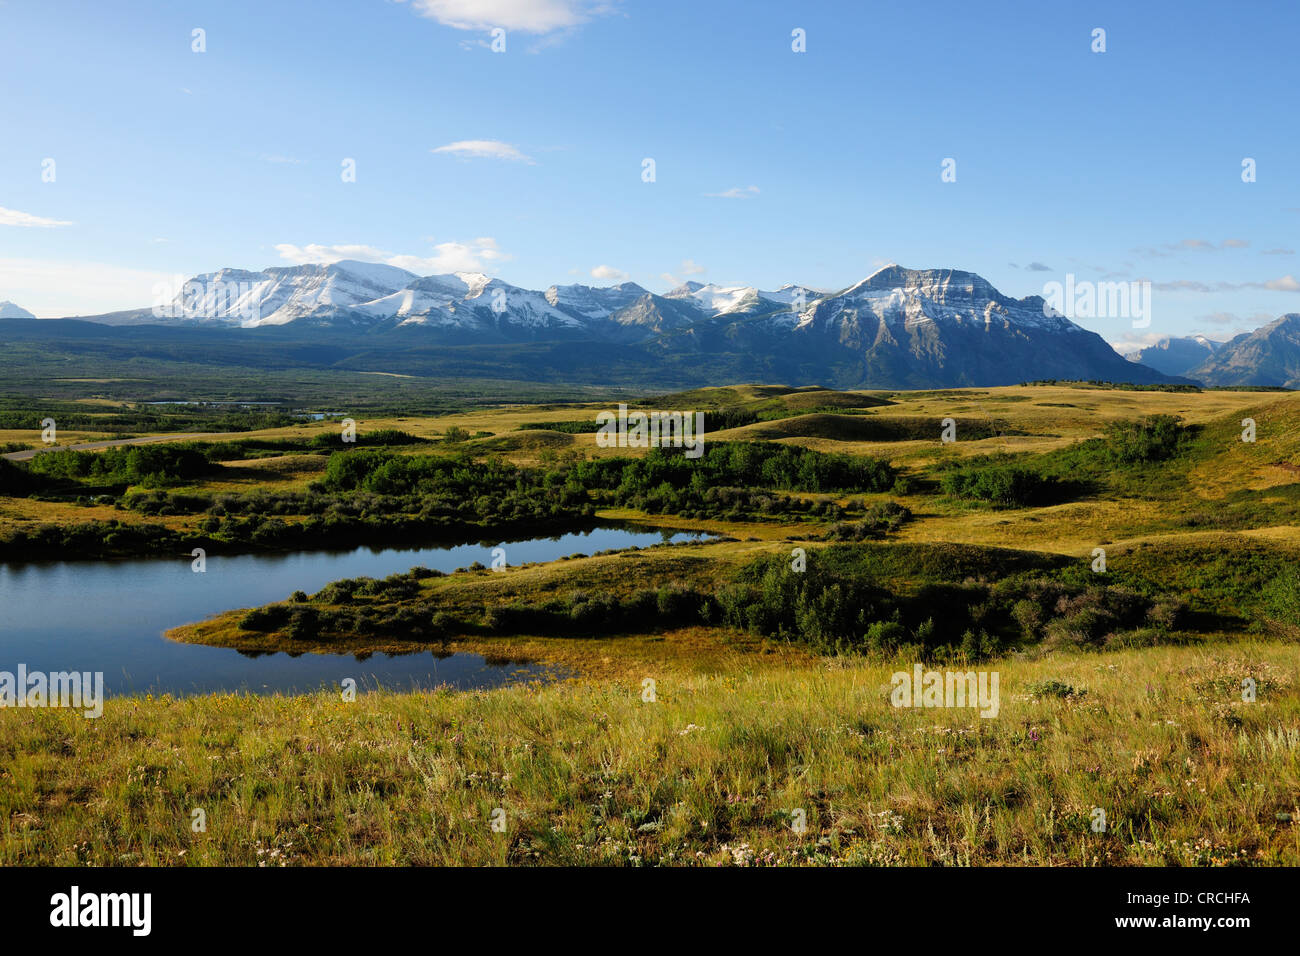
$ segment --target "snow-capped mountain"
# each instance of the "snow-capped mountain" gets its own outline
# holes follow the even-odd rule
[[[708,366],[753,367],[752,379],[817,382],[842,386],[935,387],[1008,384],[1046,378],[1150,382],[1169,381],[1160,371],[1126,361],[1098,336],[1049,309],[1038,295],[1017,300],[1003,295],[977,274],[953,270],[911,270],[892,265],[841,291],[829,293],[790,283],[772,292],[746,286],[725,287],[689,282],[660,296],[629,282],[614,286],[558,285],[535,292],[475,272],[421,277],[391,266],[345,260],[331,264],[272,268],[257,272],[227,269],[193,278],[160,317],[149,310],[101,317],[104,322],[212,327],[276,328],[302,335],[364,335],[368,350],[399,351],[429,345],[491,345],[507,343],[601,343],[638,349],[647,361],[694,361],[706,379]]]
[[[776,291],[765,291],[752,287],[725,287],[689,281],[667,293],[666,298],[687,301],[710,315],[740,314],[774,310],[782,306],[790,307],[797,299],[802,305],[824,294],[801,286],[787,285]]]
[[[31,319],[35,318],[34,314],[18,306],[14,303],[7,300],[0,302],[0,318],[10,318]]]
[[[1146,383],[1169,380],[1159,372],[1124,361],[1102,338],[1047,308],[1039,295],[1016,299],[1004,296],[978,274],[953,270],[912,270],[890,265],[847,289],[811,300],[804,308],[770,312],[756,319],[734,321],[720,327],[716,316],[711,343],[702,325],[692,329],[691,341],[703,349],[720,342],[746,343],[751,351],[779,351],[785,362],[804,370],[833,364],[839,378],[863,383],[887,383],[893,387],[941,387],[1009,384],[1038,379],[1092,379]]]
[[[993,326],[1004,327],[1016,326],[1066,333],[1085,330],[1045,307],[1041,297],[1034,296],[1018,300],[1004,296],[983,278],[973,273],[949,270],[910,270],[890,265],[840,293],[818,300],[800,315],[798,327],[832,324],[852,324],[868,318],[882,326],[909,330],[928,323],[975,327]]]
[[[597,320],[608,319],[614,312],[631,305],[638,299],[647,294],[647,290],[632,282],[627,282],[617,285],[603,288],[577,284],[564,286],[551,286],[545,293],[545,298],[550,305],[576,318],[586,320]]]
[[[396,320],[399,327],[422,327],[430,330],[508,338],[512,332],[535,333],[548,330],[581,331],[584,326],[580,319],[552,305],[545,293],[523,289],[476,272],[417,279],[388,296],[353,307],[356,313],[377,321]],[[339,313],[318,313],[317,318],[335,318]]]
[[[388,265],[345,260],[327,265],[309,264],[290,267],[272,267],[259,272],[231,269],[195,276],[161,309],[163,317],[192,322],[221,322],[248,328],[273,325],[284,325],[301,319],[322,316],[335,316],[393,294],[418,278],[412,273]]]

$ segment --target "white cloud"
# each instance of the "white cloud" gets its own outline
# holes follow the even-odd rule
[[[177,277],[164,273],[122,267],[96,262],[7,258],[0,260],[0,297],[11,300],[42,318],[55,318],[76,315],[95,315],[108,312],[149,307],[154,299],[154,288],[161,283],[174,283]]]
[[[366,245],[334,245],[312,244],[301,246],[287,243],[277,244],[276,248],[282,259],[296,264],[336,262],[345,259],[382,263],[404,269],[420,275],[445,274],[455,272],[486,272],[496,263],[508,260],[509,256],[501,251],[496,240],[490,237],[481,237],[467,241],[452,241],[434,244],[434,255],[426,256],[393,253]]]
[[[750,185],[745,187],[734,187],[719,193],[706,193],[705,196],[716,198],[747,199],[757,195],[761,192],[757,186]]]
[[[577,26],[600,14],[610,12],[611,4],[589,0],[412,0],[412,7],[421,16],[436,20],[444,25],[463,30],[486,30],[496,27],[538,34]]]
[[[1135,335],[1127,332],[1123,337],[1117,340],[1108,340],[1108,344],[1118,353],[1127,356],[1151,345],[1156,344],[1160,339],[1168,337],[1164,334],[1152,333],[1141,335]]]
[[[490,158],[535,164],[534,160],[520,151],[515,146],[496,140],[470,140],[454,142],[431,150],[435,154],[441,153],[454,155],[464,158]]]
[[[370,246],[362,245],[334,245],[312,244],[301,246],[282,242],[275,247],[281,258],[295,264],[328,263],[349,259],[371,262],[383,262],[389,254]]]
[[[304,160],[279,154],[262,154],[259,158],[265,162],[276,164],[282,164],[299,165],[304,163]]]
[[[592,278],[620,283],[626,281],[629,277],[629,273],[611,266],[602,264],[592,269],[591,274]]]
[[[0,207],[0,225],[27,227],[55,227],[73,225],[71,221],[62,221],[33,215],[19,211]]]

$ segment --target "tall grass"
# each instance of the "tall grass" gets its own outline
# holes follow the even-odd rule
[[[328,691],[305,697],[219,696],[111,699],[98,721],[63,711],[0,711],[0,863],[117,865],[484,864],[892,864],[1195,865],[1300,864],[1300,700],[1294,644],[1149,649],[986,664],[1001,674],[1001,709],[993,720],[960,709],[894,709],[889,702],[890,672],[911,665],[830,658],[813,665],[697,675],[665,668],[653,674],[657,700],[645,703],[640,684],[578,684],[469,693],[368,693],[349,704]],[[1256,680],[1258,700],[1243,704],[1239,687],[1246,676]],[[206,832],[193,832],[195,809],[206,813]],[[1092,831],[1096,808],[1105,812],[1106,832]],[[792,828],[796,809],[807,817],[805,833]],[[490,825],[497,809],[504,813],[504,833]]]

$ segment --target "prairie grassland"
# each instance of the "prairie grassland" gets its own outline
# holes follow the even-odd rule
[[[887,456],[911,483],[851,497],[867,503],[898,501],[914,514],[885,541],[853,545],[886,576],[928,545],[975,545],[1078,558],[1084,579],[1092,549],[1105,547],[1113,579],[1184,595],[1204,627],[1154,636],[1159,646],[1089,652],[1033,646],[972,667],[1000,673],[1000,712],[987,720],[971,710],[892,708],[889,676],[914,660],[830,656],[751,633],[703,625],[588,637],[453,632],[436,647],[554,663],[572,679],[484,692],[366,693],[347,703],[333,690],[297,697],[113,698],[97,721],[55,709],[0,711],[0,864],[589,864],[1300,865],[1300,648],[1295,631],[1265,624],[1260,597],[1277,570],[1300,565],[1300,395],[1244,392],[1183,393],[1042,386],[905,393],[734,386],[648,400],[644,407],[710,410],[749,422],[709,434],[709,440],[757,438],[829,451]],[[423,579],[409,603],[461,613],[467,621],[500,604],[536,605],[578,588],[596,595],[671,584],[709,589],[741,565],[801,545],[818,549],[829,522],[776,515],[746,520],[662,515],[608,506],[599,518],[715,533],[729,540]],[[1102,433],[1106,422],[1173,414],[1198,428],[1176,459],[1121,468],[1065,499],[1039,506],[1000,507],[940,493],[941,469],[983,454],[1066,478],[1099,466],[1075,446]],[[594,435],[520,426],[590,420],[614,402],[480,408],[443,416],[358,418],[358,433],[389,429],[440,439],[453,427],[478,436],[462,443],[391,448],[396,454],[465,451],[532,465],[639,450],[596,448]],[[223,472],[184,491],[299,491],[318,478],[326,457],[292,453],[227,462]],[[18,527],[112,518],[193,529],[203,515],[143,516],[95,503],[1,498],[0,536]],[[172,631],[172,638],[257,652],[285,649],[285,634],[244,630],[237,610]],[[356,634],[296,641],[292,652],[357,653],[411,651],[411,642]],[[236,436],[278,439],[336,433],[338,423],[314,422]],[[938,422],[948,416],[984,435],[941,446]],[[1256,443],[1239,440],[1244,417],[1259,423]],[[845,495],[790,492],[790,496],[845,504]],[[906,438],[922,422],[933,422],[934,438]],[[191,829],[193,810],[205,811],[206,832]],[[654,680],[656,701],[643,701],[643,680]],[[882,428],[898,440],[857,440]],[[1245,680],[1254,681],[1258,700],[1242,700]]]
[[[1204,458],[1186,477],[1191,501],[1208,501],[1235,493],[1295,483],[1295,475],[1275,463],[1291,462],[1300,446],[1300,395],[1274,393],[1129,391],[1068,386],[1020,386],[916,392],[837,392],[824,389],[748,385],[699,390],[642,401],[642,407],[703,410],[708,430],[711,413],[740,410],[773,417],[757,423],[707,432],[709,441],[766,439],[824,451],[883,457],[914,471],[945,461],[999,453],[1035,455],[1055,451],[1100,434],[1105,423],[1152,414],[1178,414],[1186,423],[1214,427],[1221,454]],[[477,408],[440,416],[357,416],[358,434],[389,429],[438,440],[454,427],[480,437],[446,449],[495,456],[526,466],[539,466],[562,459],[641,455],[640,448],[599,448],[594,434],[519,429],[526,423],[590,421],[618,402],[598,402]],[[1130,517],[1144,505],[1127,495],[1123,505],[1089,499],[1086,509],[1068,506],[1057,518],[1041,509],[1022,514],[990,516],[942,504],[935,521],[919,521],[907,531],[919,540],[955,540],[979,543],[1006,533],[1021,545],[1074,554],[1096,537],[1133,536],[1133,521],[1111,521],[1106,515]],[[181,489],[196,492],[301,490],[315,478],[314,456],[291,455],[227,463],[223,474]],[[862,441],[848,437],[842,424],[878,420],[931,421],[934,435],[913,439]],[[45,502],[38,515],[14,509],[12,498],[0,502],[0,538],[9,533],[13,519],[66,524],[97,518],[78,505]],[[306,439],[338,432],[338,422],[319,421],[231,434],[237,439]],[[1250,415],[1259,421],[1259,440],[1252,446],[1236,440],[1240,418]],[[948,416],[958,420],[958,442],[948,445],[939,443],[939,422]],[[990,422],[1010,433],[966,441],[965,426],[988,427]],[[109,433],[59,431],[60,444],[115,436]],[[4,431],[0,440],[40,445],[38,432]],[[919,513],[936,511],[933,497],[910,500],[898,499]],[[395,450],[413,454],[441,451],[445,446],[417,445]],[[113,517],[127,523],[151,519],[118,510]],[[188,528],[200,520],[196,516],[175,523]]]
[[[114,698],[97,721],[66,711],[9,711],[0,722],[3,785],[0,790],[0,863],[195,865],[425,864],[796,865],[805,864],[1300,865],[1300,692],[1294,643],[1230,643],[990,663],[1001,676],[1001,712],[986,720],[970,710],[893,708],[889,702],[891,663],[836,659],[756,669],[739,660],[707,673],[655,672],[656,701],[644,703],[641,680],[517,687],[488,692],[365,693],[349,704],[330,691],[303,697],[206,696],[183,699]],[[1240,683],[1249,676],[1258,685],[1258,701],[1243,704]],[[193,830],[194,810],[206,814],[206,832]]]

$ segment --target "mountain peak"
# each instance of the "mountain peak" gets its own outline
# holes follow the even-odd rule
[[[880,290],[900,288],[906,291],[916,291],[942,301],[952,295],[964,298],[1001,298],[1000,294],[988,281],[976,273],[949,269],[935,269],[913,270],[894,263],[876,271],[855,285],[850,290]]]
[[[1286,313],[1257,331],[1268,333],[1278,330],[1293,331],[1300,332],[1300,313]]]
[[[327,271],[342,271],[359,277],[381,281],[387,284],[397,282],[404,284],[417,278],[416,274],[401,268],[382,263],[377,263],[351,259],[345,259],[337,261],[326,266]]]
[[[24,309],[12,302],[7,301],[0,301],[0,318],[19,318],[32,319],[36,318],[34,314]]]

